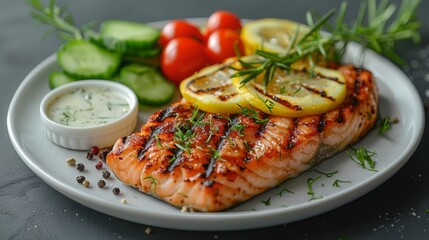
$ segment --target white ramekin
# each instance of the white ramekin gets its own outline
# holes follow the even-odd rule
[[[116,140],[133,132],[136,126],[138,118],[138,101],[134,92],[126,86],[112,81],[102,80],[82,80],[60,86],[50,91],[42,100],[40,107],[41,120],[47,136],[49,140],[58,145],[66,148],[78,150],[89,150],[93,145],[102,148],[112,146]],[[47,112],[49,104],[58,97],[64,94],[82,87],[107,87],[114,91],[123,95],[130,105],[130,111],[120,118],[102,125],[90,127],[72,127],[60,124],[49,119]]]

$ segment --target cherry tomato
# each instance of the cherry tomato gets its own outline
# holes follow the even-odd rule
[[[240,31],[241,27],[241,22],[239,18],[237,16],[230,12],[226,11],[215,11],[209,18],[206,25],[206,32],[208,37],[213,31],[220,29],[231,29],[236,31]]]
[[[169,42],[163,50],[161,57],[161,69],[164,75],[169,79],[177,84],[197,71],[210,64],[210,62],[205,48],[203,44],[192,38],[178,37],[180,38],[175,38]]]
[[[182,37],[187,37],[194,38],[200,42],[204,42],[204,38],[198,27],[186,21],[182,20],[176,20],[171,22],[170,22],[162,28],[161,34],[160,37],[160,44],[163,48],[164,47],[166,46],[168,42],[175,38]]]
[[[233,57],[237,55],[237,49],[240,55],[244,55],[244,46],[242,41],[238,32],[230,29],[221,29],[213,32],[208,39],[207,46],[208,50],[208,54],[212,63],[218,63],[223,62],[226,58]]]

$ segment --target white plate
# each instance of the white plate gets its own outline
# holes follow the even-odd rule
[[[233,230],[257,228],[287,223],[317,215],[345,204],[365,194],[385,181],[401,168],[411,156],[418,145],[424,129],[423,105],[416,89],[406,76],[389,61],[369,51],[364,56],[365,67],[370,69],[375,74],[380,92],[380,116],[398,117],[399,121],[388,133],[382,136],[375,131],[371,132],[359,144],[377,152],[375,159],[377,172],[368,171],[355,163],[343,152],[317,166],[317,170],[324,172],[339,171],[332,177],[323,176],[312,185],[316,196],[324,196],[320,199],[309,201],[307,179],[311,177],[315,178],[321,174],[314,171],[308,171],[297,178],[286,182],[282,185],[266,192],[228,211],[216,213],[182,213],[181,211],[125,185],[113,177],[107,180],[107,188],[101,189],[96,186],[102,171],[94,169],[95,161],[85,160],[86,152],[65,149],[51,143],[43,132],[38,111],[41,100],[48,91],[48,74],[58,68],[53,54],[29,73],[17,90],[10,104],[7,119],[8,130],[11,141],[17,152],[30,169],[49,185],[70,198],[98,211],[123,219],[154,226],[186,230]],[[351,44],[345,58],[345,62],[356,62],[360,57],[360,46]],[[86,165],[86,170],[81,173],[74,168],[67,165],[65,159],[72,156]],[[92,183],[91,188],[85,188],[76,182],[75,177],[82,174]],[[336,179],[352,182],[342,183],[340,188],[331,186]],[[154,109],[139,114],[142,122]],[[117,196],[112,193],[112,187],[119,187],[122,193]],[[282,197],[278,195],[284,187],[294,192],[293,193],[283,192]],[[154,25],[161,26],[166,22],[158,22]],[[121,203],[121,199],[127,199],[127,204]],[[202,19],[194,20],[201,23]],[[269,199],[270,205],[265,204]]]

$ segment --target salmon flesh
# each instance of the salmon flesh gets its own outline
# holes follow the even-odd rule
[[[245,114],[216,114],[199,111],[190,103],[183,100],[153,114],[139,131],[117,140],[106,159],[107,164],[119,180],[143,192],[151,195],[179,208],[185,207],[197,211],[213,212],[228,209],[280,184],[286,180],[297,176],[321,161],[332,156],[363,137],[373,126],[377,117],[378,93],[374,78],[369,71],[350,65],[338,67],[346,78],[347,90],[347,98],[339,108],[322,114],[298,118],[289,118],[270,115],[251,109]]]

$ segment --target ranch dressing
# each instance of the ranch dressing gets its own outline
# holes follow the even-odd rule
[[[47,115],[50,119],[60,124],[72,127],[89,127],[102,125],[120,118],[128,112],[130,111],[130,105],[123,95],[112,91],[108,88],[104,87],[82,87],[60,96],[53,100],[48,107]]]

